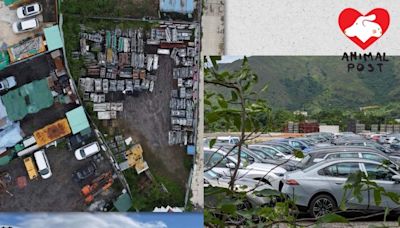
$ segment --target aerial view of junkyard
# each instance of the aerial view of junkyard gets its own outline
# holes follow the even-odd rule
[[[185,0],[94,0],[90,1],[72,0],[0,0],[0,211],[137,211],[176,212],[201,210],[202,198],[193,193],[202,178],[196,178],[196,165],[199,87],[201,1]]]

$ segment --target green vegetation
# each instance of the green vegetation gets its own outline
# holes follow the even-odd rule
[[[85,16],[93,16],[116,17],[120,17],[141,18],[145,16],[151,16],[155,17],[158,16],[158,1],[154,0],[121,0],[117,1],[113,0],[93,0],[89,1],[75,0],[64,0],[61,7],[63,13],[70,14],[75,14]]]
[[[152,211],[156,207],[165,206],[169,205],[173,207],[178,205],[178,207],[183,206],[185,191],[178,185],[173,181],[161,176],[155,176],[155,180],[153,183],[149,183],[141,181],[141,177],[136,173],[134,169],[129,169],[124,171],[124,175],[131,188],[133,200],[133,205],[130,211]],[[162,183],[169,192],[165,192],[161,186]],[[142,178],[144,178],[143,173]]]

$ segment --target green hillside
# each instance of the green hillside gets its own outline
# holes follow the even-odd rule
[[[292,110],[304,109],[310,112],[317,112],[323,109],[332,108],[358,109],[360,106],[379,105],[385,105],[391,102],[400,102],[400,57],[389,58],[389,62],[384,62],[383,68],[383,72],[347,72],[347,63],[341,60],[340,56],[335,57],[249,57],[249,63],[252,68],[259,76],[259,87],[261,88],[265,83],[269,84],[268,92],[265,98],[273,108],[282,108]],[[233,70],[240,67],[241,60],[232,63],[219,65],[221,70]],[[213,89],[211,88],[206,85],[206,89]]]

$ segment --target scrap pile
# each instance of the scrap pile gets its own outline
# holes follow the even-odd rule
[[[117,101],[122,101],[125,94],[136,94],[147,91],[152,92],[154,88],[154,83],[156,79],[155,73],[158,68],[158,55],[145,53],[145,37],[143,29],[134,29],[122,30],[117,28],[113,31],[107,30],[92,34],[82,32],[80,42],[81,47],[80,54],[83,58],[86,70],[81,77],[79,82],[80,88],[84,94],[84,100],[92,102],[99,105],[94,105],[94,111],[98,112],[98,119],[116,119],[116,115],[118,111],[123,111],[123,106],[121,102],[114,103]]]
[[[195,133],[194,129],[197,123],[195,113],[197,113],[197,96],[199,73],[199,49],[198,44],[200,35],[198,25],[188,24],[175,24],[167,22],[151,30],[151,37],[146,44],[159,45],[157,53],[161,55],[169,55],[174,63],[173,74],[172,76],[178,88],[171,91],[170,110],[171,108],[171,122],[172,128],[169,132],[169,145],[183,145],[194,144],[195,137]]]

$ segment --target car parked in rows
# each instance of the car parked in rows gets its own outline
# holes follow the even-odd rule
[[[389,192],[400,193],[400,176],[399,172],[387,166],[383,165],[379,162],[365,159],[356,158],[351,159],[328,160],[324,162],[318,163],[305,169],[295,171],[286,173],[284,179],[284,185],[282,189],[282,193],[295,200],[295,203],[301,208],[306,208],[309,213],[314,217],[320,217],[333,211],[339,210],[338,207],[343,200],[348,209],[353,209],[364,210],[370,212],[374,210],[383,210],[386,206],[390,209],[398,209],[398,205],[390,199],[386,197],[382,197],[382,202],[378,207],[373,198],[368,196],[375,194],[371,190],[362,191],[362,199],[360,203],[350,190],[344,197],[344,185],[350,175],[360,171],[365,173],[370,179]]]
[[[283,186],[281,180],[286,170],[282,168],[275,165],[269,164],[260,163],[243,158],[241,158],[237,175],[238,179],[245,178],[256,180],[259,180],[265,183],[271,185],[275,189],[279,189]],[[233,171],[238,163],[237,157],[229,155],[227,150],[223,148],[204,148],[204,163],[205,169],[211,169],[215,172],[228,177],[232,176]]]
[[[312,150],[313,146],[311,143],[306,140],[297,138],[291,138],[287,139],[284,139],[276,141],[278,142],[285,143],[289,145],[298,150],[300,150],[304,152],[308,152],[308,151]]]
[[[17,85],[15,76],[10,76],[0,81],[0,92],[3,91],[9,90],[10,89],[16,86]]]
[[[279,151],[279,150],[272,146],[264,144],[252,144],[254,145],[249,145],[248,148],[253,149],[260,149],[269,154],[273,157],[277,157],[281,159],[298,160],[302,160],[300,159],[295,157],[294,154],[286,154]]]
[[[81,183],[87,179],[89,179],[95,175],[97,168],[96,163],[92,161],[81,167],[72,173],[72,177],[73,181],[77,183]]]
[[[288,155],[292,155],[295,149],[296,148],[294,148],[287,144],[283,143],[269,141],[260,143],[259,144],[263,145],[267,145],[272,147],[283,153]]]
[[[17,34],[26,32],[33,31],[39,28],[39,22],[36,18],[32,18],[30,19],[29,19],[21,21],[17,21],[12,24],[12,28],[13,32]]]
[[[99,142],[94,142],[80,148],[76,150],[75,151],[75,156],[77,160],[81,160],[86,159],[86,158],[91,156],[99,152],[100,152],[100,147],[98,143]]]
[[[36,16],[40,14],[42,12],[42,8],[40,4],[38,3],[34,3],[26,5],[17,8],[17,17],[20,19],[24,19],[30,17]]]
[[[360,158],[362,158],[379,162],[387,162],[393,169],[400,170],[400,157],[391,156],[373,148],[363,147],[359,147],[345,147],[329,148],[325,150],[320,150],[308,153],[302,160],[298,165],[298,166],[303,168],[308,167],[320,162],[326,161],[332,159]]]

